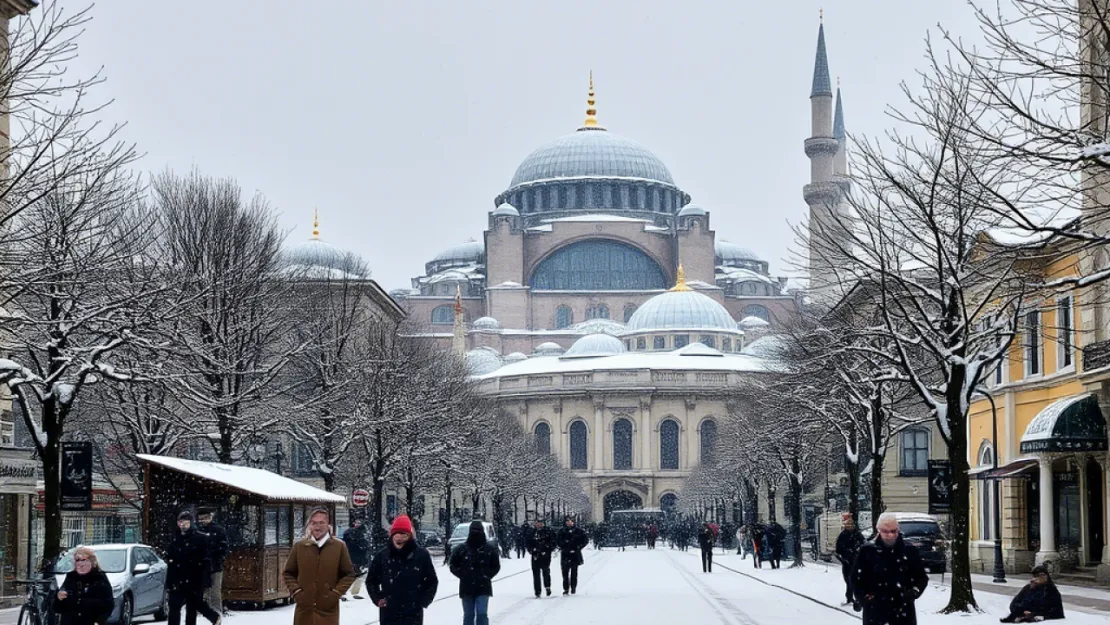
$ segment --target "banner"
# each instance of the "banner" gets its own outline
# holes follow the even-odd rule
[[[62,442],[60,498],[61,510],[68,511],[89,511],[92,507],[92,474],[93,462],[91,442]]]
[[[928,475],[928,500],[929,514],[947,514],[950,509],[952,489],[952,477],[951,464],[949,460],[929,460]]]

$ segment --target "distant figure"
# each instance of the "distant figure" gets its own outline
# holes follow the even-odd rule
[[[356,577],[349,590],[351,596],[358,600],[365,599],[359,594],[362,589],[370,557],[370,544],[367,530],[360,519],[355,518],[351,523],[351,527],[346,530],[343,535],[343,542],[346,543],[355,572]],[[343,595],[342,599],[347,601],[347,596]]]
[[[845,605],[854,603],[851,585],[852,569],[861,546],[867,541],[860,530],[856,527],[851,513],[844,513],[842,517],[843,528],[836,542],[835,555],[841,564],[843,577],[845,584]]]
[[[878,535],[874,540],[861,546],[853,569],[852,588],[855,599],[862,607],[862,625],[916,625],[915,601],[928,586],[928,578],[920,555],[915,546],[905,543],[896,516],[887,512],[879,517],[877,525]]]
[[[780,569],[786,534],[785,530],[778,522],[772,522],[767,528],[765,533],[772,569]]]
[[[563,595],[575,594],[578,582],[578,567],[584,563],[582,551],[589,543],[588,536],[580,527],[576,527],[573,517],[567,516],[564,521],[564,526],[558,533],[556,541],[560,551],[560,565],[563,587]]]
[[[648,524],[647,533],[647,543],[648,549],[655,549],[656,543],[659,533],[658,527],[654,523]]]
[[[1010,615],[999,620],[1004,623],[1021,623],[1038,622],[1044,620],[1065,619],[1061,596],[1050,576],[1045,566],[1041,565],[1033,568],[1031,581],[1020,591],[1010,604]]]
[[[712,550],[715,542],[713,530],[709,523],[704,523],[698,533],[698,542],[701,552],[703,573],[712,573]]]
[[[539,598],[541,594],[541,576],[542,578],[542,586],[546,591],[546,595],[551,596],[551,576],[550,569],[552,554],[556,546],[556,538],[554,532],[546,528],[542,519],[536,519],[535,528],[528,541],[528,550],[531,555],[531,564],[534,586],[535,597]]]
[[[356,579],[357,573],[351,559],[347,545],[331,536],[330,513],[327,509],[319,508],[312,511],[309,517],[309,535],[293,544],[283,570],[283,580],[295,604],[294,625],[339,625],[339,601]]]
[[[88,547],[79,547],[74,553],[74,570],[67,573],[61,587],[57,593],[54,608],[60,617],[60,625],[104,625],[114,609],[114,600],[112,586],[106,574],[101,570],[94,551]]]

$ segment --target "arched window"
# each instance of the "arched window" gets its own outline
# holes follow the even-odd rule
[[[587,307],[586,318],[587,320],[596,319],[610,319],[610,314],[608,306],[604,304],[600,304],[598,305]]]
[[[432,310],[431,322],[434,324],[453,324],[454,320],[454,309],[452,305],[441,305]]]
[[[622,418],[616,420],[613,425],[613,447],[614,469],[621,470],[632,469],[632,425],[629,420]]]
[[[661,469],[679,469],[679,427],[676,421],[668,419],[662,422],[660,426],[660,453]]]
[[[706,463],[712,460],[715,448],[717,437],[717,426],[714,420],[708,419],[701,423],[700,432],[700,458],[702,463]]]
[[[572,423],[569,428],[570,438],[570,468],[573,470],[587,470],[587,442],[588,436],[585,424],[580,420]]]
[[[993,480],[978,480],[980,499],[978,507],[978,523],[981,540],[993,540],[994,534],[994,504],[995,500],[994,491],[998,484]],[[994,467],[994,451],[988,442],[983,444],[979,456],[979,467]]]
[[[741,319],[750,316],[754,316],[763,319],[764,321],[771,322],[771,317],[769,311],[765,306],[754,304],[746,307],[742,310]]]
[[[610,240],[592,239],[571,244],[558,250],[542,261],[532,274],[529,284],[536,290],[648,290],[666,288],[666,279],[663,270],[651,257],[633,246]]]
[[[563,329],[573,325],[573,313],[570,307],[565,305],[561,305],[556,309],[555,326],[556,329]]]
[[[673,493],[666,493],[660,499],[660,507],[664,514],[670,514],[676,511],[677,505],[677,495]]]
[[[900,461],[899,472],[901,476],[927,476],[929,451],[929,432],[924,429],[912,429],[901,432],[900,441]]]
[[[623,320],[626,324],[630,321],[632,316],[635,312],[637,308],[634,304],[627,304],[624,308]]]
[[[541,454],[550,454],[551,448],[551,432],[550,427],[547,423],[541,422],[534,427],[534,440],[536,451]]]

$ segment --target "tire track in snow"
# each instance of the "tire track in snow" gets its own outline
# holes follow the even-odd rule
[[[528,573],[529,575],[531,572],[531,568],[497,578],[497,579],[502,580],[507,579]],[[433,604],[453,598],[458,598],[459,594],[457,592],[452,594],[441,596],[433,600]],[[380,617],[378,618],[367,622],[361,625],[378,625],[380,622]],[[449,569],[447,574],[450,574]]]
[[[783,586],[771,583],[760,578],[722,564],[715,563],[714,566],[725,569],[770,587],[778,589],[807,600],[821,606],[829,609],[852,617],[858,620],[862,620],[861,614],[849,611],[837,606],[829,604],[812,597]]]
[[[558,601],[545,600],[545,604],[542,610],[528,621],[526,625],[542,625],[548,614],[562,606],[564,602],[572,596],[577,597],[589,594],[588,589],[574,595],[558,596]],[[612,555],[604,556],[598,556],[599,564],[595,567],[588,567],[588,577],[579,576],[579,587],[593,589],[593,584],[589,584],[612,558]],[[510,610],[515,608],[522,604],[534,604],[535,598],[521,600],[511,606]],[[510,623],[517,622],[506,618],[510,613],[508,609],[505,613],[496,616],[497,620]],[[558,579],[561,585],[561,573]],[[553,584],[555,580],[553,571]]]
[[[687,570],[674,559],[673,555],[668,552],[667,557],[673,566],[692,588],[720,618],[722,625],[733,625],[737,622],[741,625],[760,625],[752,617],[737,607],[715,590]]]

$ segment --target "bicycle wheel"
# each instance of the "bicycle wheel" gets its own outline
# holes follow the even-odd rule
[[[18,616],[17,625],[41,625],[41,620],[37,609],[33,606],[25,604],[22,607]]]

